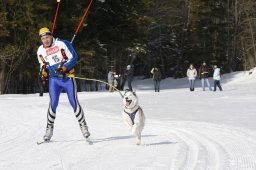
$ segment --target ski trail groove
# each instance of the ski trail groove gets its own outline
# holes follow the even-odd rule
[[[256,163],[255,154],[256,146],[255,142],[256,138],[252,132],[246,130],[220,125],[210,124],[212,123],[197,122],[175,121],[168,123],[158,122],[154,121],[156,126],[162,127],[164,129],[175,136],[176,140],[180,142],[179,152],[176,157],[176,159],[181,161],[176,161],[176,165],[177,169],[192,170],[190,169],[198,170],[205,169],[209,170],[213,170],[218,169],[218,170],[231,169],[229,170],[238,169],[249,169],[251,170],[256,169]]]

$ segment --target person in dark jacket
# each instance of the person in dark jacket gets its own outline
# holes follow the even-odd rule
[[[44,94],[47,90],[48,79],[47,78],[43,78],[41,74],[41,70],[38,76],[39,91],[39,96],[43,96],[43,92]]]
[[[208,78],[209,74],[209,69],[205,61],[204,61],[201,66],[199,70],[199,77],[201,80],[203,91],[205,91],[205,81],[210,91],[212,91],[212,89],[209,82]]]
[[[134,68],[130,65],[128,65],[126,71],[126,76],[128,83],[128,87],[131,92],[132,90],[132,83],[134,76]]]
[[[155,91],[156,92],[160,92],[160,82],[162,78],[161,72],[159,68],[156,67],[152,68],[151,73],[152,74],[153,74],[154,87]]]

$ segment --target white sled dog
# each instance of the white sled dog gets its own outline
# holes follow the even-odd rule
[[[136,144],[139,145],[140,145],[141,141],[141,133],[144,127],[145,123],[145,117],[143,111],[139,105],[138,103],[138,99],[135,92],[129,90],[125,90],[125,93],[123,97],[124,110],[123,111],[122,116],[125,123],[131,130],[133,135],[137,136],[136,137]]]

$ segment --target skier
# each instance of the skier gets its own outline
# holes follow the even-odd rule
[[[56,110],[58,105],[60,93],[61,93],[63,89],[67,93],[69,101],[74,111],[74,113],[79,123],[82,134],[87,140],[90,135],[85,119],[83,110],[79,103],[77,96],[77,89],[76,82],[74,78],[74,66],[78,58],[78,56],[71,43],[65,40],[61,40],[52,36],[50,30],[44,27],[39,30],[39,35],[43,44],[38,48],[37,54],[40,65],[40,70],[46,62],[48,66],[48,72],[44,71],[42,72],[42,76],[49,77],[49,88],[50,102],[49,107],[47,113],[47,123],[46,132],[43,138],[45,141],[49,141],[53,135],[54,123],[56,116]]]

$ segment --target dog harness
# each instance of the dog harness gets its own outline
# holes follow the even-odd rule
[[[140,108],[141,107],[137,107],[139,108],[134,111],[135,112],[129,113],[124,110],[125,113],[129,115],[128,116],[131,118],[133,126],[134,124],[134,120],[137,112]]]

